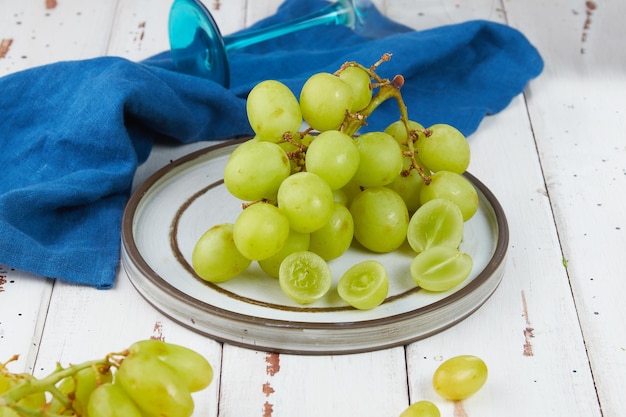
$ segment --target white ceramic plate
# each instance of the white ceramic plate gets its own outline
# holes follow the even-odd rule
[[[464,239],[460,249],[472,256],[474,263],[473,271],[465,283],[451,291],[442,293],[430,293],[417,288],[410,275],[409,267],[413,254],[408,246],[389,254],[376,254],[354,247],[340,258],[329,262],[335,281],[351,266],[361,260],[376,259],[386,265],[390,278],[389,296],[381,306],[367,311],[353,310],[336,295],[335,285],[324,299],[307,306],[298,305],[282,293],[276,279],[265,276],[255,262],[243,275],[221,284],[207,283],[196,276],[190,265],[191,252],[195,243],[202,233],[215,224],[235,221],[242,204],[228,193],[222,181],[223,169],[230,154],[241,140],[222,143],[190,154],[173,162],[153,175],[135,191],[125,210],[122,234],[122,265],[139,293],[156,308],[183,325],[217,340],[260,350],[306,354],[333,354],[369,351],[405,344],[431,335],[458,323],[479,308],[496,289],[503,276],[505,256],[508,244],[508,227],[502,208],[491,192],[473,176],[466,174],[479,194],[479,211],[465,224]]]

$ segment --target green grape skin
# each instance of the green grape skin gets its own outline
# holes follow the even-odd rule
[[[118,384],[106,383],[95,389],[89,399],[87,406],[87,415],[90,417],[144,417],[141,411],[124,390]]]
[[[323,227],[328,221],[333,213],[334,205],[334,198],[332,189],[322,178],[315,174],[308,172],[299,172],[288,177],[281,185],[279,189],[277,198],[278,206],[288,219],[290,227],[301,233],[310,233]]]
[[[343,122],[347,112],[352,107],[353,97],[352,88],[337,76],[325,72],[321,72],[313,75],[304,83],[300,95],[299,101],[303,117],[307,124],[318,131],[337,130]]]
[[[471,256],[462,252],[458,249],[444,246],[433,246],[418,254],[412,261],[410,267],[411,275],[418,286],[426,291],[439,292],[450,290],[465,281],[471,272],[473,264]]]
[[[262,270],[268,275],[274,278],[279,278],[279,269],[282,262],[289,254],[301,251],[306,251],[309,249],[310,239],[310,234],[306,233],[301,233],[291,229],[287,240],[279,252],[266,259],[258,261],[258,263]]]
[[[401,413],[399,417],[440,417],[441,415],[438,407],[433,403],[429,401],[425,400],[421,400],[416,402],[412,404],[406,409]]]
[[[245,257],[237,248],[234,242],[233,233],[234,226],[230,223],[217,224],[213,226],[204,233],[195,244],[192,254],[192,267],[198,276],[206,281],[215,283],[224,282],[240,274],[248,268],[252,261]]]
[[[354,308],[361,310],[368,310],[379,306],[386,298],[388,293],[389,283],[388,275],[383,264],[374,260],[367,260],[356,264],[349,268],[341,277],[338,283],[337,290],[340,297]]]
[[[470,163],[470,148],[468,142],[462,133],[452,126],[445,124],[436,124],[427,129],[429,134],[421,136],[416,143],[416,147],[420,159],[425,166],[432,172],[446,171],[454,172],[458,174],[464,173],[467,169]]]
[[[233,226],[233,236],[234,244],[244,257],[251,260],[260,260],[265,259],[279,252],[285,243],[288,237],[290,229],[289,221],[282,210],[271,204],[264,202],[258,202],[248,206],[240,212]]]
[[[229,157],[224,170],[224,184],[229,192],[237,198],[247,201],[254,201],[264,199],[275,200],[278,189],[283,180],[289,176],[292,168],[288,155],[282,147],[275,143],[258,140],[241,143]]]
[[[352,137],[336,130],[328,130],[320,133],[312,142],[309,146],[306,153],[306,170],[319,176],[334,190],[340,189],[350,181],[358,169],[359,165],[360,154]]]
[[[202,390],[209,386],[213,379],[213,368],[205,357],[193,350],[183,346],[152,339],[134,342],[128,349],[131,353],[142,352],[153,355],[171,368],[178,376],[183,385],[192,393]]]
[[[304,305],[312,303],[320,299],[329,292],[332,282],[332,275],[329,267],[326,261],[318,255],[309,251],[293,252],[285,258],[281,264],[279,272],[279,284],[282,291],[290,298],[297,303]]]
[[[348,66],[339,73],[339,78],[345,82],[351,87],[353,96],[353,102],[350,111],[354,113],[363,109],[370,103],[372,96],[372,91],[370,75],[363,69],[355,66]]]
[[[388,134],[394,138],[404,151],[409,149],[407,140],[408,136],[406,128],[404,122],[399,120],[392,123],[385,128],[384,132]],[[424,129],[423,125],[415,121],[409,120],[408,123],[410,129],[416,132],[418,140],[424,136]]]
[[[151,354],[142,352],[134,352],[125,357],[115,374],[115,384],[119,384],[138,407],[145,417],[157,417],[161,416],[176,417],[190,417],[194,409],[194,403],[190,392],[184,385],[177,374],[157,357]]]
[[[420,253],[429,248],[435,246],[446,246],[454,248],[458,248],[463,238],[464,223],[462,214],[457,205],[450,201],[445,199],[435,199],[427,202],[418,209],[411,217],[407,232],[407,239],[410,246],[415,252]]]
[[[430,184],[423,186],[420,192],[420,200],[422,205],[429,201],[438,198],[443,198],[452,201],[458,206],[462,213],[465,222],[472,218],[478,209],[479,204],[477,191],[471,183],[466,178],[459,174],[447,171],[439,171],[432,175]]]
[[[353,239],[354,228],[354,224],[351,213],[345,205],[335,202],[333,212],[328,222],[321,228],[311,233],[310,236],[309,250],[321,256],[324,260],[328,261],[339,257],[345,253],[349,248]]]
[[[398,249],[405,240],[409,221],[409,215],[405,204],[401,197],[394,191],[385,187],[375,187],[366,189],[354,197],[349,209],[354,221],[354,238],[364,247],[374,252],[385,253]]]
[[[297,98],[289,88],[281,82],[274,80],[267,80],[259,83],[251,90],[247,98],[246,107],[248,119],[251,126],[256,135],[265,140],[276,142],[282,140],[284,132],[297,132],[300,128],[302,124],[302,113]]]
[[[21,417],[16,411],[7,406],[0,406],[0,417]]]
[[[383,186],[392,182],[399,176],[403,168],[404,162],[401,148],[393,137],[383,132],[368,132],[356,137],[355,142],[360,155],[359,162],[359,166],[353,178],[356,183],[364,187],[376,187]]]
[[[421,206],[420,195],[421,188],[424,184],[424,180],[416,170],[411,168],[412,161],[408,158],[405,158],[403,172],[395,180],[385,186],[397,192],[404,200],[409,213],[413,213]]]
[[[478,357],[471,355],[459,355],[451,358],[443,362],[436,370],[433,376],[432,383],[435,390],[439,395],[448,400],[457,401],[463,400],[473,395],[481,389],[487,381],[488,375],[488,368],[484,361]]]

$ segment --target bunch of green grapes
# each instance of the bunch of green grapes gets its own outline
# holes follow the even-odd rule
[[[407,240],[416,253],[410,269],[417,285],[428,291],[445,291],[464,281],[472,270],[472,257],[460,251],[464,223],[472,217],[478,208],[478,197],[473,185],[462,175],[470,163],[470,150],[465,137],[452,126],[440,123],[426,128],[410,119],[400,91],[405,79],[399,75],[390,80],[381,78],[376,72],[379,65],[391,56],[386,55],[369,69],[355,62],[346,63],[335,73],[316,73],[305,82],[298,98],[286,85],[274,80],[263,81],[252,89],[247,99],[247,115],[255,136],[235,149],[225,166],[223,183],[230,193],[245,203],[235,222],[216,225],[202,235],[192,252],[192,265],[198,276],[210,282],[223,282],[241,274],[255,261],[269,275],[278,279],[283,291],[300,304],[315,302],[330,290],[332,279],[327,263],[343,255],[355,242],[374,253],[384,253],[396,250]],[[383,302],[387,295],[388,279],[385,268],[374,260],[351,268],[338,280],[338,293],[348,304],[360,309],[372,308]],[[384,130],[358,134],[378,105],[390,98],[397,100],[400,116]]]
[[[97,417],[156,417],[165,415],[173,417],[189,417],[193,414],[194,404],[191,393],[205,389],[212,382],[213,370],[209,362],[198,353],[185,347],[156,340],[145,340],[134,343],[124,352],[108,354],[105,358],[63,368],[59,366],[48,376],[38,379],[29,374],[13,374],[8,371],[7,364],[0,364],[0,417],[50,416]]]

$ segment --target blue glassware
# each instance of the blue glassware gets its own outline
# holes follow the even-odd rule
[[[229,51],[247,46],[297,31],[320,25],[344,25],[358,30],[364,23],[368,7],[372,7],[370,0],[340,0],[316,12],[294,20],[265,28],[227,36],[222,36],[216,23],[208,9],[198,0],[174,0],[169,14],[169,34],[171,55],[176,69],[181,72],[210,79],[228,87],[230,79],[228,56]]]

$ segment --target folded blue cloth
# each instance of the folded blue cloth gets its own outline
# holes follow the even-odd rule
[[[452,124],[468,135],[475,131],[484,116],[501,111],[542,69],[542,58],[522,34],[510,27],[486,21],[474,21],[417,32],[393,22],[374,12],[372,26],[366,38],[343,27],[317,27],[230,53],[232,75],[230,90],[210,81],[174,72],[167,51],[138,64],[115,56],[47,65],[0,77],[0,263],[44,276],[105,289],[113,286],[119,262],[121,220],[136,167],[147,158],[154,140],[168,138],[184,143],[228,138],[252,133],[245,116],[245,98],[250,89],[262,79],[278,79],[289,85],[297,96],[305,78],[318,71],[334,71],[346,61],[356,61],[369,66],[387,52],[394,54],[392,60],[378,68],[384,78],[403,73],[407,81],[402,91],[412,119],[427,125],[440,122]],[[255,25],[261,27],[315,11],[328,3],[317,0],[287,0],[275,15]],[[375,111],[366,129],[380,129],[399,117],[394,102]]]

